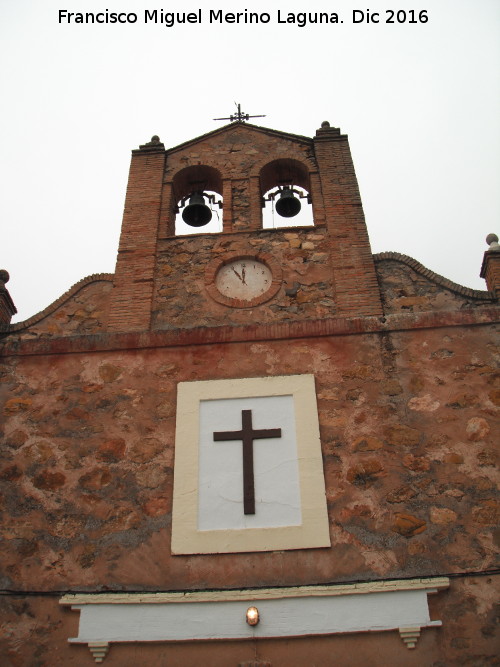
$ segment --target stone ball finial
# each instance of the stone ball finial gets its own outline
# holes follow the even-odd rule
[[[499,238],[496,234],[492,233],[486,237],[486,242],[489,246],[489,250],[498,251],[500,251]]]
[[[163,144],[160,139],[158,135],[153,135],[150,141],[138,147],[142,150],[151,150],[155,151],[164,148]]]
[[[0,282],[5,284],[6,283],[9,281],[10,277],[8,271],[2,269],[1,271],[0,269]]]
[[[326,121],[326,120],[321,123],[321,127],[322,129],[326,129],[330,127],[330,125],[329,121]]]

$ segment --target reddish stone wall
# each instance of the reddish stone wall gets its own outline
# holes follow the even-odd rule
[[[246,324],[249,320],[261,323],[310,321],[338,317],[338,309],[331,269],[331,255],[327,229],[322,227],[268,230],[256,233],[220,234],[162,239],[158,245],[153,298],[151,328],[155,330],[190,328],[226,324]],[[375,256],[376,272],[384,313],[449,312],[495,305],[497,301],[492,292],[474,290],[455,284],[427,269],[414,259],[397,253],[384,253]],[[107,325],[110,295],[113,285],[113,273],[85,278],[41,312],[25,321],[7,325],[8,341],[96,334],[107,331]],[[252,309],[228,308],[215,301],[208,292],[207,268],[230,255],[244,254],[249,252],[270,254],[280,266],[281,286],[276,295],[265,303]]]
[[[8,589],[85,587],[187,589],[219,586],[222,580],[227,587],[276,585],[439,574],[491,568],[493,561],[493,526],[498,517],[495,496],[495,436],[500,399],[494,363],[496,327],[475,326],[285,341],[221,344],[85,354],[7,357],[2,387],[3,440],[1,478],[7,536],[4,548],[4,571]],[[176,389],[177,382],[185,380],[289,374],[315,373],[333,547],[312,551],[215,556],[169,557]]]
[[[67,646],[67,637],[76,635],[76,613],[56,606],[61,591],[155,591],[288,586],[441,575],[452,575],[451,589],[435,596],[432,618],[443,618],[444,628],[424,631],[416,652],[407,651],[396,634],[294,640],[187,644],[113,647],[106,661],[112,664],[232,665],[258,657],[280,664],[303,667],[313,654],[317,664],[368,665],[375,654],[387,665],[485,665],[494,664],[493,573],[499,544],[496,455],[500,388],[498,369],[498,310],[493,293],[468,290],[430,272],[414,260],[391,253],[372,257],[347,139],[327,124],[311,139],[236,124],[168,151],[156,140],[133,154],[116,275],[88,278],[36,317],[9,328],[1,343],[4,357],[0,373],[0,486],[3,532],[1,563],[3,617],[8,621],[8,636],[3,650],[8,665],[93,664],[87,649]],[[177,383],[182,381],[301,374],[315,375],[332,547],[322,549],[218,555],[171,556],[170,547]],[[271,300],[249,309],[228,307],[209,296],[216,262],[250,254],[272,257],[284,282]],[[270,185],[272,159],[294,168],[311,189],[316,227],[261,231],[260,176]],[[189,169],[201,167],[224,197],[224,233],[173,237],[173,204],[189,185]]]
[[[485,578],[461,580],[463,573],[486,572],[495,567],[498,515],[496,457],[500,379],[495,369],[497,326],[471,325],[254,342],[75,353],[69,340],[64,354],[29,355],[29,346],[4,359],[0,396],[2,420],[0,486],[3,502],[2,588],[14,591],[115,590],[179,590],[290,585],[446,574],[456,575],[449,591],[436,596],[436,617],[445,620],[444,629],[424,631],[416,652],[408,654],[397,635],[387,634],[375,650],[405,656],[405,664],[440,664],[493,664],[494,623],[492,601]],[[178,381],[313,372],[316,378],[332,548],[300,551],[171,557],[170,546],[176,386]],[[4,600],[6,618],[12,619],[6,652],[12,665],[48,665],[55,646],[68,664],[92,664],[87,649],[65,646],[75,622],[68,610],[57,609],[53,600],[20,597]],[[320,664],[325,650],[346,650],[345,666],[355,645],[349,636],[313,640],[259,641],[259,651],[279,665],[286,647],[315,652]],[[131,660],[175,656],[179,665],[197,665],[197,645],[135,647],[113,646],[106,660],[124,666]],[[222,665],[249,658],[249,644],[244,642],[223,648],[208,644],[205,654]],[[356,659],[365,644],[369,655],[374,639],[356,638]],[[32,614],[37,615],[37,627],[47,640],[32,640]]]
[[[216,326],[222,323],[243,324],[251,321],[266,323],[330,317],[335,315],[336,309],[330,259],[329,246],[324,228],[306,229],[271,230],[250,234],[246,233],[197,236],[193,238],[166,239],[159,242],[157,273],[152,328],[157,329],[204,326]],[[207,270],[211,265],[229,256],[247,255],[251,253],[271,255],[282,271],[282,284],[277,295],[266,303],[251,309],[227,307],[213,300],[206,289],[210,285]]]

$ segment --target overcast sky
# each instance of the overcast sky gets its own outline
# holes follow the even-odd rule
[[[94,273],[114,272],[131,150],[158,134],[168,148],[224,125],[211,119],[233,113],[236,100],[248,114],[267,114],[254,123],[288,132],[312,137],[324,119],[349,136],[373,251],[391,250],[410,255],[429,268],[462,285],[485,290],[479,274],[487,233],[500,231],[500,1],[491,0],[437,0],[386,2],[270,1],[227,2],[215,0],[156,5],[147,0],[0,0],[1,179],[0,206],[0,267],[10,271],[9,291],[19,311],[14,321],[24,320],[46,307],[81,278]],[[90,25],[57,22],[60,8],[72,12],[134,12],[137,23]],[[144,10],[195,11],[202,10],[202,24],[167,26],[144,21]],[[209,10],[269,12],[268,24],[209,24]],[[278,24],[278,9],[283,20],[291,12],[338,12],[341,24]],[[353,8],[380,14],[380,23],[353,23]],[[407,23],[386,24],[387,8],[406,11]],[[427,12],[428,22],[408,23],[413,8],[416,21],[421,10]]]

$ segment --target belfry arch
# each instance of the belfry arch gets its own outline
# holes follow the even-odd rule
[[[193,200],[193,195],[197,196],[202,205],[215,214],[210,221],[210,231],[222,231],[222,207],[223,187],[221,175],[218,169],[207,165],[191,165],[180,170],[173,176],[171,200],[172,204],[172,220],[169,226],[172,234],[178,235],[188,233],[194,233],[206,231],[205,223],[199,225],[195,224],[190,227],[185,225],[182,219],[182,215]]]
[[[293,158],[279,158],[267,163],[260,171],[260,178],[262,194],[278,185],[285,185],[294,184],[310,192],[310,183],[309,170],[305,164]]]
[[[314,224],[313,214],[310,205],[312,201],[311,194],[310,174],[306,165],[300,161],[293,158],[278,158],[264,165],[260,172],[260,185],[262,205],[262,227],[274,227],[277,220],[277,226],[301,226]],[[285,207],[289,212],[284,215],[283,210],[284,196],[292,206]],[[275,208],[277,213],[275,217]]]

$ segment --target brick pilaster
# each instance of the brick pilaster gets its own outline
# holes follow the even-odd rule
[[[162,185],[165,161],[165,149],[156,136],[151,142],[132,152],[132,156],[114,282],[114,286],[111,296],[108,326],[109,330],[146,330],[150,327],[158,230],[160,218],[162,195]]]
[[[259,231],[262,227],[262,211],[260,181],[258,176],[253,176],[249,178],[248,184],[250,207],[250,222],[249,229],[252,231]]]
[[[10,324],[13,315],[17,314],[17,310],[11,297],[5,285],[10,279],[9,273],[5,270],[0,270],[0,327]]]
[[[223,180],[223,232],[229,233],[233,231],[233,219],[232,196],[232,183],[231,179],[227,178]]]
[[[338,129],[330,127],[328,123],[323,123],[322,127],[318,130],[314,139],[315,153],[321,180],[326,222],[329,232],[333,276],[335,287],[335,297],[339,316],[351,317],[356,316],[382,315],[381,299],[357,181],[348,142],[347,136],[341,135]]]
[[[500,295],[500,246],[498,242],[498,236],[494,234],[489,234],[486,239],[490,249],[484,253],[480,276],[485,279],[488,290],[494,294],[498,298]]]

